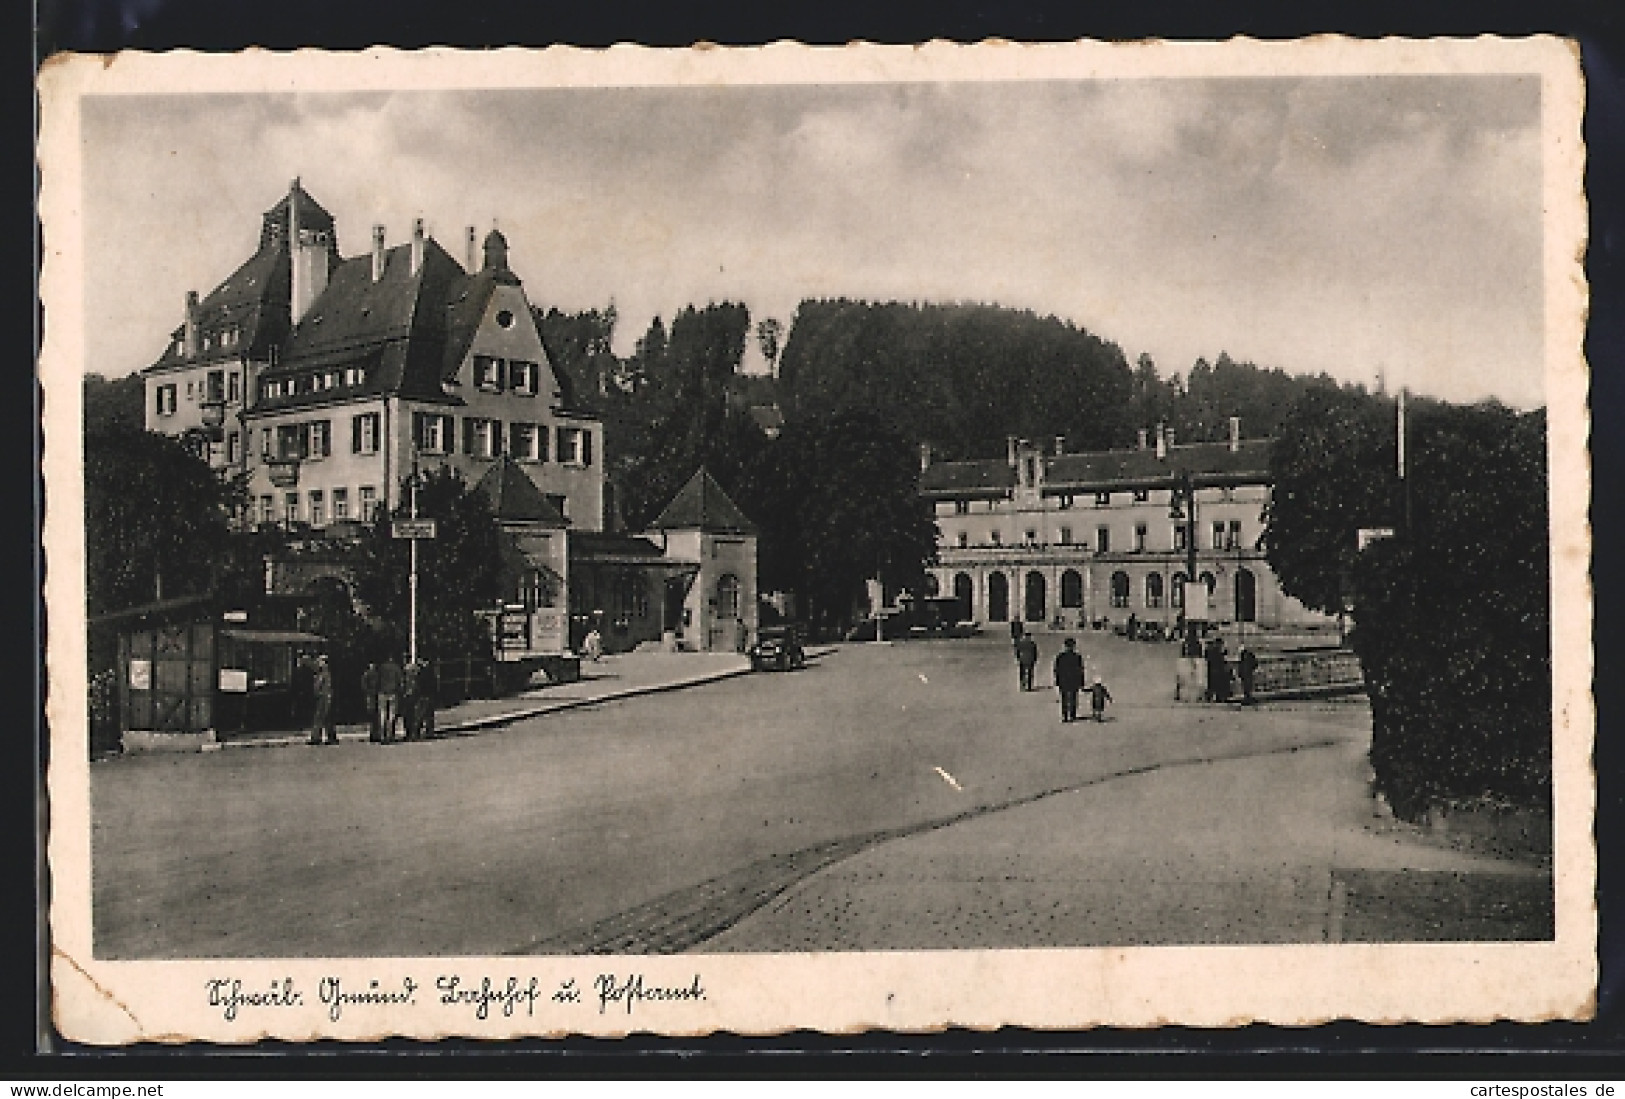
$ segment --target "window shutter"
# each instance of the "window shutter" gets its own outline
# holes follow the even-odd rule
[[[424,449],[424,424],[425,414],[420,412],[414,412],[412,419],[412,441],[415,449]]]
[[[490,420],[491,444],[489,456],[495,457],[504,453],[503,440],[503,423],[499,420]]]
[[[360,454],[362,449],[362,416],[358,415],[351,418],[352,430],[352,453]]]
[[[566,434],[567,430],[564,426],[559,426],[556,433],[555,452],[559,461],[564,462],[567,452],[567,438]]]
[[[548,460],[550,449],[550,433],[546,424],[536,424],[535,428],[536,446],[536,458],[544,462]]]
[[[581,433],[581,461],[584,466],[590,466],[593,460],[592,447],[593,435],[590,430],[583,429]]]

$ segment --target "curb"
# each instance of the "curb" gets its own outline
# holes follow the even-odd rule
[[[642,696],[668,692],[751,674],[753,670],[748,666],[703,674],[692,678],[623,689],[595,697],[542,703],[516,710],[443,724],[436,723],[435,737],[462,735],[498,728],[533,717]],[[282,737],[220,742],[211,746],[209,750],[217,750],[308,745],[308,735],[301,733]],[[367,743],[369,738],[365,732],[339,734],[340,742]],[[806,651],[809,660],[837,652],[836,645]]]

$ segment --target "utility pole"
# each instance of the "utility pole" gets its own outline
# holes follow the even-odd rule
[[[410,541],[409,604],[409,661],[414,664],[417,662],[417,613],[418,591],[418,539],[414,536]],[[410,496],[410,517],[415,521],[418,517],[417,489],[418,485],[418,472],[417,456],[414,450],[409,492]]]
[[[1397,417],[1396,450],[1397,473],[1400,480],[1403,500],[1403,529],[1408,538],[1411,530],[1411,501],[1410,484],[1407,472],[1406,406],[1408,387],[1401,387],[1397,400]]]

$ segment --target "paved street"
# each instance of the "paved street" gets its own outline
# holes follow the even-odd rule
[[[1427,870],[1446,910],[1484,914],[1495,934],[1524,931],[1541,917],[1462,892],[1461,881],[1531,882],[1537,902],[1545,879],[1536,870],[1427,849],[1371,823],[1358,772],[1365,714],[1357,702],[1238,710],[1170,703],[1172,649],[1085,634],[1085,649],[1119,701],[1108,723],[1061,726],[1051,690],[1021,695],[1005,639],[846,646],[792,675],[755,675],[537,717],[474,736],[386,747],[362,743],[116,759],[92,768],[97,954],[104,957],[307,956],[823,949],[1437,937],[1439,903],[1412,904],[1410,925],[1384,924],[1392,870]]]

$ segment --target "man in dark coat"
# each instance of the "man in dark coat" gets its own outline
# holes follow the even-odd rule
[[[1255,704],[1256,700],[1254,696],[1258,658],[1251,648],[1242,645],[1238,661],[1239,675],[1243,693],[1242,702],[1245,706]]]
[[[1015,651],[1019,672],[1020,690],[1025,691],[1033,690],[1034,672],[1039,656],[1036,640],[1031,635],[1025,634],[1016,642]]]
[[[1205,655],[1207,669],[1208,697],[1211,702],[1227,702],[1230,695],[1230,673],[1223,638],[1215,637],[1209,641]]]
[[[1064,648],[1055,658],[1053,665],[1053,677],[1060,694],[1062,722],[1069,723],[1076,720],[1079,694],[1083,684],[1085,671],[1083,656],[1077,652],[1075,639],[1069,637],[1064,640]]]
[[[377,697],[378,672],[376,662],[369,662],[361,677],[361,689],[369,723],[369,740],[376,743],[381,741],[381,732],[378,718]]]
[[[327,656],[321,655],[316,658],[312,679],[312,691],[314,698],[314,704],[309,744],[337,744],[336,728],[332,716],[333,682]]]

